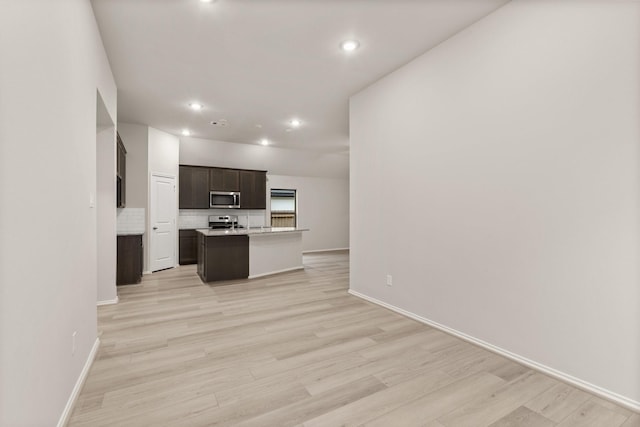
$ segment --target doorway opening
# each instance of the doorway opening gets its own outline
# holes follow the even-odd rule
[[[271,227],[297,227],[297,204],[296,189],[271,189],[270,205],[271,211]]]

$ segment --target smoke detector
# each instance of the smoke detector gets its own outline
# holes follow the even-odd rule
[[[221,127],[227,126],[228,123],[226,119],[217,119],[219,120],[214,120],[210,122],[211,125]]]

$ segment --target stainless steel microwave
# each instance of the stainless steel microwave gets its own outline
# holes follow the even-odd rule
[[[230,192],[210,191],[210,208],[240,208],[240,192]]]

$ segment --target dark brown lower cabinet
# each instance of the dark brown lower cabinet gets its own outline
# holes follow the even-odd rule
[[[179,264],[184,265],[197,264],[197,232],[193,229],[187,229],[185,230],[179,230]]]
[[[116,285],[122,285],[140,283],[142,277],[143,265],[143,247],[142,234],[137,235],[127,235],[117,236],[117,264]]]
[[[197,261],[197,272],[201,279],[206,282],[247,278],[249,274],[249,237],[246,235],[224,236],[205,236],[199,232],[197,237],[198,241],[197,248],[198,252]]]

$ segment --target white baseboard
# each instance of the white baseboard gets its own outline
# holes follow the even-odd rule
[[[152,271],[143,271],[143,275],[148,275],[152,274]]]
[[[99,301],[97,302],[97,306],[109,305],[113,304],[117,304],[119,302],[119,298],[117,295],[114,299],[108,300]]]
[[[251,279],[272,275],[287,272],[297,270],[304,269],[304,266],[300,265],[302,266],[298,266],[290,268],[275,271],[263,273],[255,275],[250,275],[247,279]]]
[[[312,253],[322,252],[341,251],[347,250],[351,249],[348,247],[344,247],[346,248],[341,248],[325,249],[309,250],[303,251],[303,254]]]
[[[97,353],[100,343],[99,337],[96,339],[83,368],[77,380],[61,416],[57,424],[57,427],[62,427],[66,426],[75,404],[78,397]]]
[[[403,315],[471,343],[533,369],[541,372],[554,378],[572,385],[582,390],[589,392],[626,408],[637,412],[640,411],[640,402],[634,400],[567,374],[496,346],[484,341],[416,314],[392,305],[353,290],[349,289],[350,294]]]

